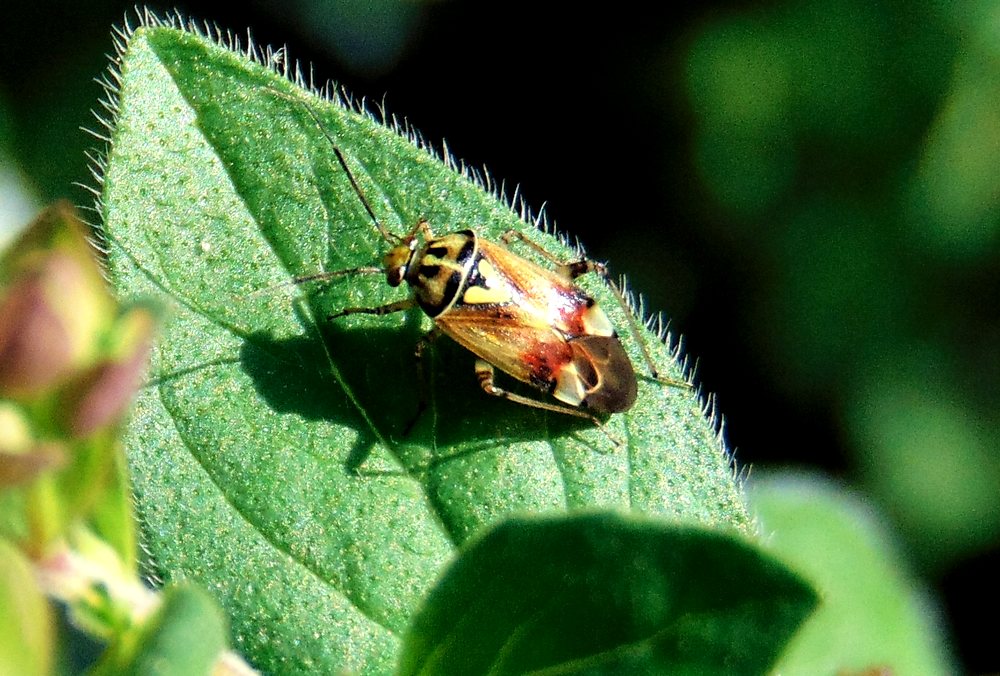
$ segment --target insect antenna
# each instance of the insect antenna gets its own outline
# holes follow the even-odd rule
[[[388,241],[403,242],[404,238],[399,235],[388,230],[379,220],[347,163],[346,158],[333,137],[323,124],[317,113],[307,101],[301,98],[288,95],[269,87],[275,94],[292,102],[301,104],[311,117],[322,134],[328,141],[340,165],[344,171],[353,189],[370,218],[383,238]]]
[[[315,282],[320,283],[344,276],[363,275],[369,274],[373,275],[386,273],[383,268],[375,266],[365,266],[344,270],[321,272],[298,276],[286,281],[256,290],[239,297],[242,298],[251,298],[266,294],[282,288],[298,286]]]

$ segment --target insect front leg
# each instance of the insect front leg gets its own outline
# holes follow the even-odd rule
[[[419,232],[424,237],[425,241],[430,240],[435,238],[429,222],[426,218],[420,218],[413,228],[403,239],[411,239]]]
[[[408,310],[416,306],[416,299],[411,297],[406,299],[375,307],[353,307],[345,308],[334,314],[328,315],[327,320],[333,320],[345,316],[356,314],[368,314],[380,316]]]

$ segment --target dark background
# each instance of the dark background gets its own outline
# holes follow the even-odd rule
[[[1000,27],[993,10],[929,2],[800,1],[675,3],[670,9],[649,9],[623,1],[598,12],[531,2],[260,2],[232,12],[208,3],[178,8],[271,46],[290,45],[290,58],[314,65],[318,81],[332,78],[408,120],[437,146],[443,138],[456,156],[520,188],[522,196],[619,273],[682,335],[704,390],[715,395],[738,460],[758,473],[777,467],[812,468],[837,478],[857,491],[894,526],[913,573],[938,592],[957,656],[969,672],[997,671],[996,630],[975,611],[994,615],[1000,601],[1000,456],[997,438],[1000,407],[1000,248]],[[100,89],[92,80],[106,69],[111,24],[121,24],[130,4],[47,2],[8,8],[0,25],[0,169],[21,180],[21,196],[4,193],[0,207],[7,219],[24,196],[38,204],[62,196],[88,203],[73,181],[89,181],[83,152],[97,142],[77,129],[90,126]]]

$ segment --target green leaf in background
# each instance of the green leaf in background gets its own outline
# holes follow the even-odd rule
[[[769,545],[769,549],[816,586],[823,603],[791,642],[776,671],[787,676],[860,672],[875,668],[886,668],[894,674],[946,674],[956,672],[943,646],[942,631],[930,601],[901,571],[904,567],[886,532],[869,511],[853,497],[825,481],[800,475],[780,475],[765,479],[757,476],[752,486],[751,501]]]
[[[31,676],[51,673],[54,652],[53,633],[53,618],[47,601],[35,580],[35,575],[30,563],[18,549],[5,540],[0,539],[0,674],[16,674],[22,676]]]
[[[737,536],[608,513],[551,518],[530,517],[507,520],[468,547],[440,581],[417,616],[406,640],[400,674],[573,674],[614,673],[647,674],[763,674],[817,601],[808,585]]]
[[[947,357],[937,350],[925,347],[896,358],[866,375],[845,410],[855,446],[858,450],[860,475],[907,540],[918,566],[933,569],[951,558],[967,555],[994,542],[1000,531],[1000,502],[997,497],[1000,480],[1000,456],[997,452],[997,423],[988,415],[977,415],[979,406],[988,406],[989,399],[972,403],[962,391],[963,385],[952,381],[943,365]]]
[[[523,222],[505,203],[407,137],[347,108],[313,98],[270,69],[196,35],[165,27],[144,27],[129,36],[121,57],[116,120],[105,166],[101,210],[109,244],[109,275],[122,296],[159,296],[173,311],[126,441],[145,544],[162,578],[195,578],[216,594],[232,618],[235,646],[261,668],[288,672],[389,671],[412,613],[460,543],[512,512],[612,506],[708,525],[751,529],[729,459],[695,392],[640,379],[639,401],[633,411],[610,418],[608,431],[626,442],[617,449],[592,424],[490,398],[475,385],[472,355],[441,339],[432,350],[430,407],[410,437],[401,436],[419,401],[412,348],[431,323],[418,312],[326,322],[323,317],[346,306],[370,306],[406,297],[377,278],[344,278],[316,290],[286,285],[295,276],[377,263],[386,249],[336,160],[329,141],[297,99],[307,98],[343,152],[380,219],[398,233],[425,216],[439,232],[472,227],[491,239],[515,227],[569,260],[574,253]],[[582,281],[623,330],[626,318],[599,280]],[[682,375],[670,349],[650,335],[655,359],[672,378]],[[633,363],[642,364],[635,341],[624,339]]]
[[[106,655],[103,662],[95,672],[95,676],[106,674],[146,676],[152,674],[159,676],[209,674],[227,645],[227,632],[225,619],[215,601],[198,587],[184,584],[164,589],[161,608],[134,635],[127,636]]]
[[[115,457],[113,472],[101,500],[90,518],[90,524],[96,534],[113,547],[127,573],[137,574],[137,557],[138,547],[135,518],[133,508],[131,490],[124,456],[120,453]]]
[[[687,101],[692,109],[692,146],[702,187],[710,194],[696,208],[705,245],[742,269],[736,278],[745,322],[728,327],[744,337],[758,369],[767,372],[777,397],[796,410],[839,411],[829,419],[842,433],[818,446],[816,460],[847,454],[865,488],[900,527],[917,566],[939,579],[967,569],[970,559],[989,556],[1000,540],[1000,464],[995,431],[1000,428],[1000,360],[996,360],[996,302],[968,302],[994,297],[1000,235],[1000,168],[995,155],[1000,138],[998,46],[1000,34],[996,3],[874,3],[855,0],[781,0],[749,7],[731,3],[696,28],[685,51]],[[795,435],[773,436],[773,457],[790,457],[796,452]]]

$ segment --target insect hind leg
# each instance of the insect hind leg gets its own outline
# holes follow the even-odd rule
[[[561,260],[543,247],[526,236],[523,232],[511,229],[504,233],[501,238],[505,245],[510,246],[515,238],[517,239],[554,265],[559,273],[569,281],[590,272],[595,272],[607,278],[607,273],[604,264],[587,258],[581,259],[577,261],[567,262]]]
[[[616,446],[621,446],[622,442],[610,434],[601,420],[587,411],[540,401],[510,392],[495,385],[495,366],[482,359],[477,359],[475,363],[475,374],[480,385],[487,394],[501,398],[526,406],[568,415],[592,421]]]

